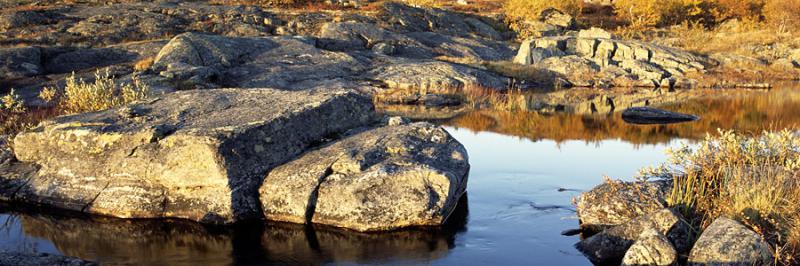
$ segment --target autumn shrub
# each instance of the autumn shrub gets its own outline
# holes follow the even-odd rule
[[[702,0],[618,0],[614,2],[615,14],[625,20],[634,28],[646,28],[660,26],[674,25],[686,22],[694,23],[713,24],[715,20],[712,11],[714,7],[713,2]]]
[[[559,1],[539,0],[506,0],[503,5],[502,10],[506,17],[508,23],[513,30],[520,31],[525,28],[525,21],[539,20],[542,12],[543,11],[550,8],[554,8],[575,17],[579,16],[583,8],[583,0],[563,0]]]
[[[131,84],[119,84],[115,80],[108,72],[101,72],[99,71],[95,73],[95,81],[91,83],[86,82],[82,79],[76,78],[74,74],[66,78],[66,85],[62,91],[56,88],[45,88],[40,94],[40,98],[48,102],[53,102],[63,110],[68,113],[76,113],[101,110],[118,106],[146,98],[149,93],[149,87],[136,80]]]
[[[708,136],[694,148],[686,146],[670,151],[670,162],[655,172],[673,177],[673,187],[667,200],[670,205],[680,210],[700,228],[706,227],[715,219],[722,216],[733,218],[747,225],[768,240],[776,252],[777,260],[788,265],[795,264],[798,251],[797,223],[800,218],[800,174],[800,135],[789,130],[778,132],[767,132],[757,136],[738,134],[732,131],[720,131],[718,136]]]
[[[765,0],[716,0],[712,3],[714,10],[714,16],[717,22],[720,22],[729,19],[736,19],[759,20],[761,16],[765,4]]]
[[[768,0],[764,6],[763,11],[763,15],[766,22],[773,26],[777,27],[782,31],[797,31],[800,27],[800,0]]]

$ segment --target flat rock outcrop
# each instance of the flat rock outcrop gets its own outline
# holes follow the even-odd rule
[[[2,176],[0,196],[14,200],[44,204],[72,210],[122,217],[152,218],[165,217],[182,218],[209,223],[226,223],[261,216],[257,190],[267,171],[297,156],[331,136],[373,121],[373,106],[368,98],[352,92],[338,90],[290,92],[267,89],[220,89],[214,90],[177,92],[145,102],[105,111],[60,117],[43,123],[34,129],[15,136],[13,144],[17,160],[41,166],[37,173],[21,182],[13,176]]]
[[[742,224],[729,218],[723,217],[715,219],[713,223],[703,231],[692,249],[689,258],[689,265],[771,265],[774,261],[770,247],[762,237]]]
[[[307,153],[295,160],[281,166],[270,172],[260,190],[262,205],[266,219],[299,223],[324,224],[364,231],[377,231],[409,226],[441,225],[455,208],[455,204],[465,191],[469,166],[466,149],[441,128],[427,123],[389,126],[363,132],[346,138],[325,147]]]

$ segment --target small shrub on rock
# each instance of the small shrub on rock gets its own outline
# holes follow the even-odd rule
[[[44,100],[57,101],[58,106],[68,113],[76,113],[101,110],[119,106],[132,102],[146,98],[149,92],[149,87],[135,80],[133,84],[119,84],[112,78],[108,72],[102,73],[98,71],[95,75],[96,80],[92,83],[88,83],[81,79],[77,79],[74,74],[66,79],[66,85],[61,95],[58,90],[52,88],[44,90],[40,97]]]

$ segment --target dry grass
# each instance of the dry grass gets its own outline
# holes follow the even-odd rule
[[[102,110],[118,106],[146,98],[149,92],[149,87],[135,80],[133,84],[121,84],[120,86],[108,72],[103,73],[99,71],[95,73],[95,81],[92,83],[88,83],[81,79],[77,79],[74,74],[66,79],[66,85],[63,91],[51,88],[44,90],[42,95],[40,95],[43,100],[55,101],[58,106],[66,112],[71,113],[75,113]]]
[[[0,135],[14,134],[32,127],[44,120],[59,115],[101,110],[119,106],[146,98],[149,94],[149,88],[137,81],[132,84],[118,84],[108,72],[102,73],[98,71],[96,75],[96,80],[92,83],[88,83],[80,79],[75,78],[74,74],[67,78],[65,88],[44,88],[40,93],[39,97],[46,102],[51,103],[53,107],[27,109],[21,99],[12,92],[2,98],[2,105],[0,105]]]
[[[773,245],[778,261],[788,265],[799,262],[795,259],[799,254],[800,240],[795,232],[800,214],[800,162],[800,135],[792,131],[785,130],[780,132],[765,132],[758,136],[752,136],[737,134],[732,131],[720,131],[718,136],[708,136],[693,149],[686,146],[668,152],[670,159],[669,163],[655,171],[661,173],[667,172],[674,177],[674,184],[668,200],[669,204],[683,211],[685,215],[696,222],[701,228],[705,228],[716,218],[722,216],[732,217],[747,225],[763,236]]]

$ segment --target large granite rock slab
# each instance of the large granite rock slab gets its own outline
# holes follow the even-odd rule
[[[209,223],[227,223],[261,216],[257,191],[267,171],[297,156],[334,135],[373,122],[373,107],[369,98],[353,92],[339,90],[290,92],[267,89],[220,89],[178,92],[144,102],[104,111],[59,117],[15,137],[13,145],[17,160],[42,167],[24,182],[24,177],[0,176],[0,195],[13,200],[43,204],[71,210],[129,218],[150,218],[167,217],[182,218]]]
[[[285,36],[273,37],[231,37],[190,33],[184,33],[173,38],[157,55],[153,68],[162,75],[178,82],[180,87],[188,88],[222,86],[249,88],[266,87],[297,90],[313,87],[338,79],[347,79],[366,70],[365,60],[340,52],[327,51],[315,47],[316,41],[310,38]]]
[[[272,220],[305,223],[325,224],[362,231],[373,231],[415,226],[441,225],[455,208],[456,204],[466,188],[469,165],[465,148],[440,127],[425,122],[406,125],[387,126],[364,132],[348,137],[333,144],[305,154],[299,158],[270,172],[260,190],[262,206],[266,218]]]
[[[709,227],[705,229],[697,240],[691,251],[688,265],[771,265],[774,263],[773,254],[768,243],[759,235],[742,224],[726,217],[719,217]]]

